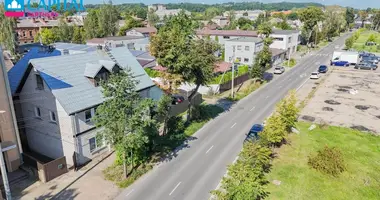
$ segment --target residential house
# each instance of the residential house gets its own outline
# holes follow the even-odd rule
[[[291,54],[297,51],[297,47],[300,42],[300,31],[298,30],[279,30],[275,29],[271,32],[273,33],[269,36],[273,38],[273,42],[270,46],[270,48],[286,50],[287,52]]]
[[[148,6],[148,10],[153,10],[157,16],[161,19],[159,20],[163,20],[166,15],[168,17],[177,15],[182,11],[184,10],[180,9],[167,9],[165,5],[161,4],[155,4]],[[185,10],[183,11],[188,15],[192,14],[191,13]]]
[[[157,29],[154,27],[139,27],[137,28],[133,28],[129,30],[126,32],[126,36],[133,36],[146,37],[150,37],[150,36],[155,34],[157,33]]]
[[[97,46],[93,46],[81,44],[69,43],[65,43],[57,42],[52,45],[56,50],[60,51],[62,55],[74,54],[78,54],[95,51],[98,49]]]
[[[232,39],[244,37],[248,37],[253,38],[257,37],[258,35],[256,31],[255,31],[235,30],[198,30],[196,33],[199,38],[208,38],[208,37],[212,40],[218,41],[219,44],[223,46],[224,46],[226,41]]]
[[[5,162],[5,166],[8,172],[12,172],[18,169],[21,164],[21,158],[22,148],[19,135],[16,117],[14,110],[13,102],[9,85],[7,73],[7,69],[4,62],[3,56],[0,56],[0,140],[3,154]],[[0,55],[3,55],[2,49],[0,47]]]
[[[234,11],[235,18],[237,19],[241,18],[245,18],[251,20],[256,20],[260,14],[265,14],[265,11],[261,10],[242,10],[238,11]],[[229,17],[230,13],[230,11],[227,11],[223,13],[223,16],[228,17]]]
[[[221,16],[216,16],[212,19],[210,20],[215,23],[217,25],[222,28],[228,25],[229,25],[229,19],[227,17]]]
[[[111,37],[99,38],[94,38],[86,41],[86,44],[92,46],[100,46],[104,47],[107,46],[112,48],[119,47],[127,47],[130,49],[134,49],[134,44],[137,42],[144,40],[146,38],[143,36],[109,36]]]
[[[158,89],[145,72],[139,63],[126,47],[113,48],[108,51],[99,50],[90,52],[35,59],[30,60],[21,78],[21,82],[14,87],[15,93],[19,96],[25,131],[29,148],[33,151],[44,155],[54,159],[59,157],[66,156],[67,166],[80,165],[84,164],[103,152],[108,151],[105,142],[100,140],[96,136],[101,129],[96,128],[92,119],[96,111],[97,106],[103,103],[104,99],[99,86],[99,80],[106,80],[111,73],[116,73],[122,69],[130,69],[139,81],[137,85],[137,90],[143,98],[150,98],[158,100],[162,94],[162,90]]]
[[[286,52],[288,51],[281,49],[270,48],[270,49],[272,56],[272,65],[276,66],[277,65],[278,65],[283,62],[287,59],[289,59],[286,56]]]
[[[237,62],[241,64],[252,65],[256,56],[256,54],[262,50],[264,46],[263,40],[261,38],[255,37],[240,37],[242,38],[237,38],[226,41],[225,46],[225,62]]]
[[[290,10],[285,10],[287,11],[275,11],[270,13],[271,17],[272,16],[276,14],[281,14],[281,13],[285,15],[288,15],[292,13],[294,11]]]
[[[150,55],[149,52],[138,50],[130,50],[130,51],[132,54],[137,60],[143,68],[151,68],[157,66],[156,58]]]

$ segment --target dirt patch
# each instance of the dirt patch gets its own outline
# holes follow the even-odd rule
[[[339,88],[344,89],[352,89],[352,87],[348,86],[339,86]]]
[[[377,119],[380,119],[380,115],[375,117],[379,118]]]
[[[349,92],[349,90],[348,89],[340,88],[336,90],[339,90],[337,91],[344,92]]]
[[[351,126],[351,128],[357,130],[367,132],[374,132],[368,128],[361,125],[357,125],[355,126]]]
[[[357,105],[354,107],[356,108],[363,111],[367,110],[371,107],[370,106],[358,105]]]
[[[323,107],[322,110],[325,111],[334,111],[334,109],[329,107]]]
[[[313,122],[315,121],[315,117],[310,116],[306,115],[305,115],[300,118],[306,121]]]
[[[331,105],[340,105],[341,103],[334,100],[325,100],[324,102]]]
[[[316,87],[312,87],[312,89],[316,89]]]

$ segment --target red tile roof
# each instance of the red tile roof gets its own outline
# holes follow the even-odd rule
[[[255,31],[236,30],[199,30],[195,33],[198,35],[210,35],[227,36],[234,36],[251,37],[257,37],[258,35],[259,34]]]
[[[166,71],[167,69],[167,68],[160,65],[158,65],[152,68],[152,69],[160,71]]]
[[[134,30],[141,33],[157,33],[157,29],[154,27],[140,27],[136,28],[133,28],[133,30]]]
[[[231,69],[232,64],[227,62],[221,61],[223,62],[216,63],[214,69],[215,74],[217,72],[223,72],[227,71]]]

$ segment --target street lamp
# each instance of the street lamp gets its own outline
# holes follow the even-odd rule
[[[7,200],[11,200],[12,198],[9,184],[8,180],[7,173],[5,165],[5,161],[4,159],[3,152],[7,151],[5,148],[3,151],[3,143],[1,143],[0,146],[0,168],[2,176],[4,186],[6,197]],[[2,133],[2,128],[1,124],[3,123],[4,115],[4,113],[7,111],[1,110],[0,111],[0,117],[1,115],[0,122],[0,136],[1,136],[3,132]]]

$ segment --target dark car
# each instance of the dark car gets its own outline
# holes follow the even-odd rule
[[[322,65],[318,68],[318,72],[321,73],[326,73],[328,71],[328,67],[326,65]]]
[[[258,133],[263,131],[264,127],[263,125],[259,124],[254,124],[247,135],[247,136],[245,140],[246,141],[253,141],[257,139],[258,139]]]
[[[356,64],[354,68],[356,69],[371,70],[375,70],[377,69],[377,65],[367,62],[360,62],[362,63],[358,63],[357,66]]]
[[[370,62],[374,64],[377,64],[379,61],[379,57],[375,56],[363,56],[362,59],[362,61],[366,62]]]
[[[347,67],[351,64],[347,61],[343,61],[335,60],[331,62],[331,65],[334,66],[343,66]]]
[[[172,95],[172,104],[175,105],[181,103],[185,101],[185,98],[183,96],[179,95]]]

